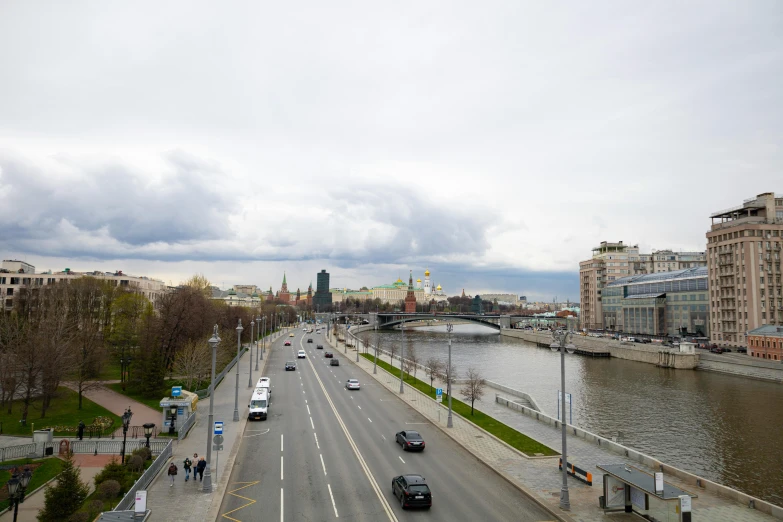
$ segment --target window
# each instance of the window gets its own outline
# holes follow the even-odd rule
[[[11,277],[10,280],[10,284],[15,285],[21,284],[20,283],[20,278],[18,277]]]
[[[0,277],[0,284],[6,284],[6,277]]]
[[[7,295],[9,296],[13,296],[14,290],[13,288],[7,288]]]

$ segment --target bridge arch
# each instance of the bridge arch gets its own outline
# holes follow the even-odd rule
[[[492,328],[499,332],[501,329],[501,316],[472,315],[468,314],[443,314],[413,313],[377,313],[378,321],[378,327],[381,329],[391,329],[404,323],[426,320],[435,320],[441,323],[444,323],[451,319],[471,322]]]

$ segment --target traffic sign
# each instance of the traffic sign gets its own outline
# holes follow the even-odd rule
[[[437,388],[436,391],[436,400],[438,403],[442,403],[443,396],[443,392],[442,388]]]
[[[222,444],[224,441],[224,437],[221,435],[214,435],[213,438],[213,444],[218,445]]]
[[[223,422],[221,421],[215,421],[214,424],[214,434],[217,435],[222,435],[223,433]]]
[[[223,445],[214,444],[213,446],[213,450],[218,451],[224,450],[223,449]]]
[[[174,397],[180,397],[182,393],[182,386],[173,386],[172,389],[171,396]]]

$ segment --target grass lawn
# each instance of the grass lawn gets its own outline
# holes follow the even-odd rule
[[[7,407],[0,410],[0,423],[2,423],[2,434],[9,435],[31,436],[33,429],[55,427],[55,436],[67,436],[76,434],[75,429],[81,419],[89,426],[95,417],[107,417],[113,420],[112,427],[122,426],[120,418],[86,398],[82,399],[82,409],[78,411],[78,394],[74,391],[64,387],[59,387],[56,396],[52,399],[50,408],[47,410],[45,418],[40,419],[40,400],[33,401],[28,412],[27,426],[23,426],[18,422],[21,418],[22,401],[18,400],[14,401],[11,414],[7,414]],[[60,427],[71,427],[75,430],[70,432],[56,429]]]
[[[121,376],[121,366],[118,360],[114,357],[110,357],[104,365],[98,378],[100,380],[120,380]]]
[[[559,453],[482,412],[475,408],[472,416],[470,405],[452,397],[452,407],[453,411],[527,455],[534,456],[537,452],[546,456],[558,455]],[[425,382],[406,373],[405,382],[413,386],[426,395],[435,400],[435,390],[430,388],[429,383]],[[392,367],[388,362],[382,361],[378,358],[378,366],[384,369],[399,378],[401,369]],[[360,354],[367,359],[374,362],[374,354]],[[448,399],[447,394],[443,393],[444,404]]]
[[[23,471],[25,465],[30,465],[33,473],[27,490],[28,494],[44,484],[49,480],[59,474],[62,468],[63,461],[55,457],[51,457],[45,459],[28,461],[27,459],[22,459],[4,462],[0,463],[0,513],[9,506],[8,495],[8,489],[6,486],[7,481],[11,478],[11,466],[20,466]]]

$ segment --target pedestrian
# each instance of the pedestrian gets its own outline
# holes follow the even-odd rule
[[[199,461],[197,466],[197,470],[199,474],[200,481],[203,481],[203,475],[207,464],[204,457],[201,457]]]
[[[170,487],[173,487],[174,483],[175,476],[176,476],[178,472],[178,468],[174,462],[172,462],[169,467],[168,471],[168,475],[170,479]]]
[[[187,457],[186,456],[183,462],[183,469],[185,470],[186,476],[185,481],[187,482],[189,479],[189,477],[192,465],[192,461]],[[194,477],[195,479],[195,475],[194,473]]]

